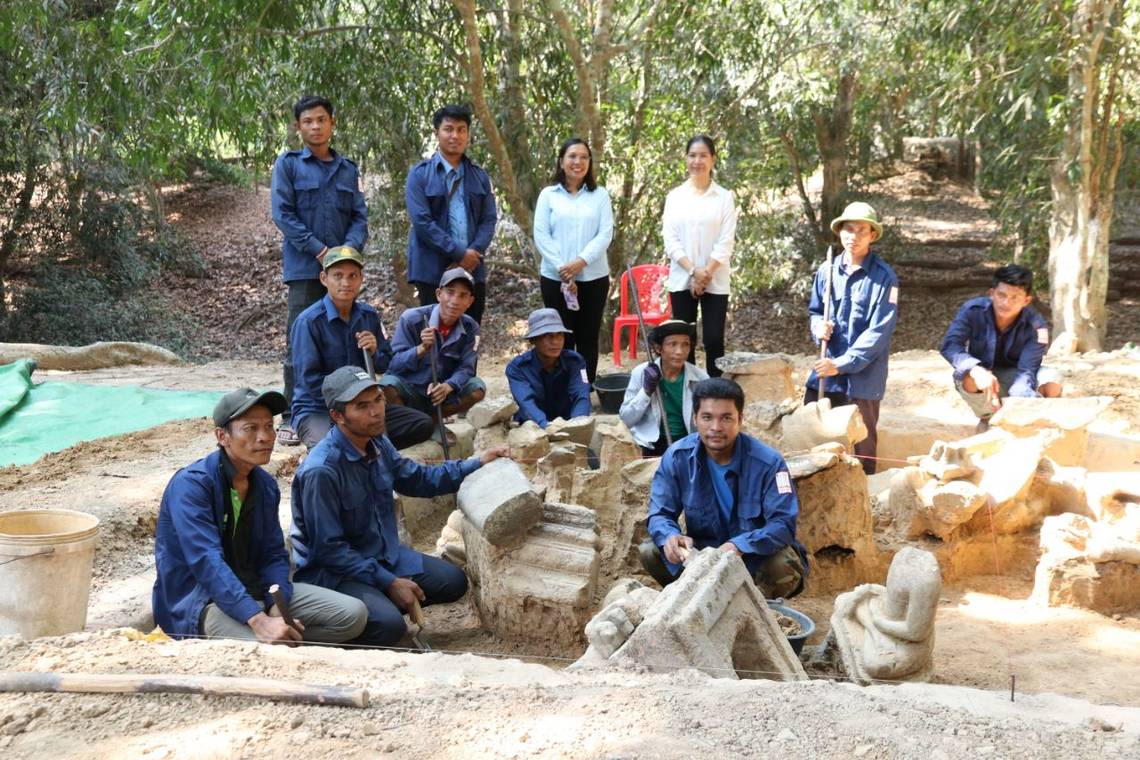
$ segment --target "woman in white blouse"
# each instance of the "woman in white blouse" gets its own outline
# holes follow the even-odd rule
[[[559,151],[553,185],[544,188],[538,197],[534,218],[534,240],[541,255],[540,286],[544,306],[557,309],[569,333],[564,347],[579,352],[586,361],[588,380],[592,384],[596,376],[600,330],[610,283],[607,250],[613,236],[613,218],[610,198],[605,188],[596,183],[590,147],[582,138],[570,138],[563,143]]]
[[[732,192],[715,183],[712,176],[716,158],[714,139],[706,135],[697,135],[689,140],[686,149],[687,181],[670,192],[666,199],[663,216],[663,239],[670,266],[668,282],[673,317],[690,323],[697,322],[698,306],[701,312],[702,336],[708,374],[714,378],[721,374],[714,361],[724,355],[725,329],[730,288],[730,262],[734,244],[737,215]],[[689,363],[695,363],[695,350],[690,354]]]

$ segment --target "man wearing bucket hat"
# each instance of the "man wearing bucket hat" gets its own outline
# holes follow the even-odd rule
[[[552,308],[543,308],[532,311],[528,317],[528,331],[525,337],[531,343],[532,349],[514,358],[507,366],[506,373],[512,395],[519,408],[513,418],[520,422],[531,420],[545,429],[549,422],[557,418],[569,419],[589,415],[591,411],[590,390],[585,359],[575,351],[564,348],[565,336],[568,332],[557,310]]]
[[[697,383],[708,378],[707,372],[687,361],[696,337],[696,325],[673,319],[660,323],[650,333],[650,343],[659,358],[638,365],[632,371],[619,414],[646,457],[661,456],[667,448],[666,426],[675,442],[692,432],[692,392]],[[666,420],[662,421],[658,405],[653,402],[653,394],[660,391],[665,409]]]
[[[292,329],[294,392],[291,404],[293,427],[309,450],[332,429],[331,419],[321,396],[321,383],[326,376],[340,367],[359,364],[365,351],[370,357],[375,371],[382,373],[388,368],[392,352],[377,309],[357,299],[364,281],[364,257],[350,246],[339,246],[329,250],[323,261],[320,279],[327,291],[326,295],[298,316]],[[387,408],[386,431],[396,449],[405,448],[429,439],[433,431],[433,420],[427,415],[408,406],[392,405]]]
[[[297,471],[292,484],[292,515],[291,542],[297,578],[362,600],[368,609],[367,622],[355,645],[394,645],[407,632],[402,613],[410,613],[416,602],[426,605],[456,601],[467,591],[465,572],[437,557],[423,554],[399,543],[392,491],[420,498],[456,492],[465,477],[506,452],[505,448],[488,449],[478,458],[447,461],[431,467],[403,458],[384,435],[385,399],[379,384],[359,367],[342,367],[327,376],[322,385],[322,394],[336,427],[312,450]]]
[[[895,272],[869,248],[884,233],[876,212],[868,203],[856,202],[848,205],[841,216],[831,221],[831,228],[838,236],[844,252],[815,274],[809,309],[811,335],[817,343],[826,342],[826,354],[814,363],[806,385],[805,403],[818,401],[821,382],[824,386],[824,394],[834,406],[855,404],[858,408],[868,431],[868,437],[855,445],[855,455],[861,458],[865,473],[875,473],[877,446],[877,425],[880,403],[886,387],[890,342],[897,322],[899,287]]]
[[[155,541],[156,580],[151,597],[155,623],[174,638],[195,637],[254,639],[266,643],[294,645],[301,642],[340,643],[359,636],[366,623],[366,609],[358,600],[317,586],[290,582],[290,564],[277,518],[280,496],[274,477],[262,468],[271,458],[275,440],[273,418],[287,407],[283,395],[274,391],[260,393],[247,387],[223,395],[212,413],[218,450],[177,472],[167,486],[161,502]],[[269,590],[276,584],[288,610],[279,610]],[[292,625],[282,613],[292,613]]]
[[[393,356],[388,371],[380,380],[388,403],[409,405],[427,414],[433,414],[437,405],[445,416],[463,413],[485,396],[486,387],[483,381],[475,376],[480,327],[466,312],[475,299],[475,280],[464,268],[455,267],[444,272],[436,292],[437,304],[407,309],[400,317],[392,341]]]

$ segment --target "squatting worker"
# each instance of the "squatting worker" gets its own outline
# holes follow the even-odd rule
[[[868,430],[868,437],[854,446],[867,475],[875,472],[877,448],[877,426],[880,404],[886,388],[890,343],[897,322],[898,280],[892,269],[870,249],[871,244],[881,238],[883,230],[876,212],[869,204],[858,202],[847,205],[841,216],[832,221],[831,228],[838,236],[843,248],[842,254],[833,258],[830,294],[825,293],[827,280],[826,264],[816,272],[809,307],[811,335],[816,342],[828,340],[826,356],[815,362],[807,383],[804,402],[818,401],[818,377],[826,378],[825,394],[834,406],[856,404]],[[830,320],[823,320],[825,298],[831,303]]]
[[[324,258],[320,280],[327,290],[326,295],[299,315],[293,325],[292,338],[295,383],[292,404],[292,427],[310,450],[331,430],[332,422],[321,395],[321,384],[326,376],[339,367],[360,365],[365,350],[371,355],[375,372],[382,373],[388,368],[392,355],[392,349],[383,328],[380,315],[374,307],[357,299],[364,282],[364,259],[358,251],[347,246],[331,248]],[[386,428],[388,437],[398,450],[430,439],[434,429],[434,421],[427,414],[406,406],[394,405],[387,408]]]
[[[436,303],[436,284],[446,269],[459,265],[472,275],[475,295],[469,315],[476,323],[481,322],[486,300],[486,271],[484,260],[495,232],[497,211],[489,175],[466,156],[472,118],[471,111],[462,106],[448,105],[436,111],[431,120],[439,148],[433,156],[414,165],[407,174],[405,198],[410,225],[407,253],[407,281],[416,286],[421,307]]]
[[[393,356],[388,371],[381,380],[388,403],[409,405],[427,414],[433,414],[436,406],[440,407],[444,416],[464,413],[473,405],[485,397],[486,385],[476,376],[480,328],[477,322],[466,313],[475,299],[475,283],[470,273],[459,267],[444,271],[436,292],[437,304],[408,309],[400,317],[392,340]],[[432,376],[433,356],[435,362],[436,382]]]
[[[457,491],[464,477],[507,452],[503,449],[490,449],[477,458],[449,461],[429,467],[401,457],[384,435],[385,401],[379,385],[360,367],[342,367],[326,377],[321,390],[336,427],[312,450],[297,471],[292,486],[292,546],[297,578],[361,599],[367,608],[367,624],[355,644],[393,645],[407,632],[402,613],[409,612],[415,600],[425,605],[457,601],[467,591],[465,572],[441,559],[421,553],[399,543],[392,491],[414,497],[431,497]]]
[[[681,548],[700,549],[712,547],[741,556],[756,585],[767,598],[791,597],[802,591],[807,575],[806,553],[795,537],[798,503],[790,473],[780,453],[756,439],[740,432],[745,394],[737,383],[720,377],[701,381],[693,391],[693,413],[696,432],[677,441],[665,452],[651,485],[647,524],[651,539],[641,544],[639,553],[643,567],[663,586],[675,580],[682,568]],[[682,534],[678,520],[683,513],[688,533]]]
[[[710,376],[718,377],[721,373],[714,362],[724,354],[726,322],[730,289],[730,267],[735,238],[737,211],[732,193],[714,181],[713,172],[717,157],[715,142],[707,134],[691,137],[686,146],[685,163],[689,179],[669,193],[664,206],[662,228],[665,251],[670,261],[668,284],[673,317],[695,325],[700,309],[706,369]],[[687,361],[695,364],[695,342]]]
[[[677,441],[692,432],[693,408],[692,393],[697,383],[708,378],[707,373],[688,361],[696,334],[695,325],[674,319],[660,323],[650,333],[651,346],[658,356],[657,360],[640,364],[633,369],[619,413],[645,457],[659,456],[666,451],[668,439],[664,433],[666,426],[673,440]],[[664,404],[666,420],[661,419],[659,408],[653,397],[655,393],[660,393]]]
[[[506,374],[512,396],[519,407],[513,418],[519,422],[533,421],[544,429],[555,418],[570,419],[591,414],[590,391],[586,363],[583,357],[575,351],[563,347],[568,331],[555,308],[543,308],[531,312],[528,318],[528,331],[526,337],[532,346],[531,350],[514,358],[506,367]]]
[[[324,296],[325,289],[320,280],[321,262],[330,248],[345,245],[361,251],[368,238],[366,205],[356,164],[329,147],[336,123],[331,102],[323,97],[305,96],[293,106],[294,126],[304,143],[303,149],[283,152],[274,165],[271,184],[271,207],[273,221],[283,234],[283,276],[288,289],[285,360],[283,366],[285,399],[291,403],[293,398],[294,375],[291,339],[293,323],[301,312]],[[279,441],[287,445],[296,445],[301,442],[291,427],[287,408],[278,432]]]
[[[1004,397],[1059,397],[1063,391],[1057,372],[1041,365],[1049,344],[1049,324],[1030,304],[1033,299],[1033,272],[1019,265],[1006,265],[995,272],[988,296],[971,299],[960,308],[944,337],[941,346],[942,356],[953,366],[955,387],[979,420],[979,431],[987,428],[990,417],[1000,408]]]
[[[566,348],[577,351],[585,359],[589,383],[595,381],[599,351],[599,336],[610,284],[607,250],[613,236],[613,217],[610,197],[605,188],[597,183],[592,152],[584,139],[573,137],[564,142],[559,150],[553,184],[541,190],[536,204],[533,228],[535,244],[541,255],[540,289],[544,306],[556,309],[567,328]]]
[[[215,638],[257,639],[261,642],[294,645],[301,641],[339,643],[358,637],[365,627],[367,611],[361,601],[318,586],[290,582],[290,565],[278,519],[280,496],[275,478],[261,467],[269,461],[275,443],[274,416],[286,408],[284,396],[274,391],[260,393],[247,387],[226,394],[215,407],[213,417],[218,449],[177,472],[167,485],[161,502],[155,540],[156,579],[151,600],[156,624],[174,638],[203,636]],[[295,620],[296,628],[287,626],[268,589],[278,584]]]

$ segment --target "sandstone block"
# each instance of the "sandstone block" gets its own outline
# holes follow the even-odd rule
[[[792,381],[792,361],[784,354],[762,354],[746,352],[731,352],[717,360],[717,365],[723,372],[724,376],[737,382],[744,391],[746,400],[750,402],[764,400],[774,402],[778,404],[799,395]]]
[[[490,398],[486,398],[472,406],[467,412],[466,417],[467,421],[476,429],[486,428],[492,425],[508,421],[518,411],[518,406],[511,395],[501,395]]]
[[[1045,454],[1059,464],[1069,466],[1085,464],[1088,445],[1088,426],[1113,400],[1108,397],[1090,397],[1086,398],[1010,398],[1003,401],[1003,407],[991,418],[991,425],[1010,432],[1020,438],[1033,436],[1041,438]]]
[[[781,449],[785,452],[809,450],[822,443],[835,442],[843,445],[847,451],[852,451],[856,443],[866,438],[868,432],[858,408],[852,404],[832,408],[830,400],[825,399],[802,406],[781,419],[782,438]]]
[[[1041,531],[1040,544],[1042,555],[1036,571],[1032,600],[1046,606],[1075,606],[1109,614],[1140,609],[1140,521],[1105,524],[1072,513],[1045,518]]]
[[[545,431],[532,421],[528,421],[510,431],[507,437],[507,444],[510,449],[511,455],[518,463],[527,477],[534,478],[537,471],[537,462],[550,451],[550,441]]]
[[[458,494],[458,506],[468,521],[494,546],[515,546],[542,516],[542,499],[517,464],[509,459],[501,458],[486,465],[464,479]]]
[[[546,430],[547,437],[552,441],[568,441],[588,447],[594,434],[595,420],[587,415],[567,420],[560,418],[556,418],[548,423]]]
[[[474,444],[476,435],[476,430],[468,421],[461,419],[444,425],[453,438],[449,448],[452,459],[464,459],[473,456],[475,452]]]

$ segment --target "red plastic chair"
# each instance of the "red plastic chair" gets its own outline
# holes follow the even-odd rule
[[[647,327],[655,326],[672,317],[671,305],[666,288],[669,267],[665,265],[649,264],[631,267],[636,283],[642,314]],[[624,328],[628,327],[632,329],[629,342],[629,354],[631,359],[636,359],[639,324],[636,311],[630,311],[629,296],[629,269],[621,275],[620,292],[620,314],[614,319],[613,336],[613,354],[615,366],[621,367],[621,335]]]

